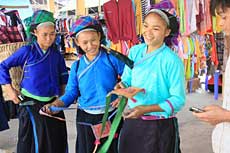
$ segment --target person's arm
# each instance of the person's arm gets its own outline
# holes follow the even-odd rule
[[[11,80],[9,70],[13,67],[19,66],[23,67],[24,64],[27,58],[27,54],[26,52],[27,48],[25,47],[23,47],[19,49],[14,53],[6,59],[0,63],[0,84],[2,85],[6,84],[10,84],[11,82]]]
[[[64,85],[61,85],[60,90],[60,94],[61,96],[64,95],[66,86],[66,84],[62,84]]]
[[[64,102],[59,99],[56,99],[54,102],[47,104],[42,107],[42,111],[46,113],[50,114],[52,114],[50,115],[55,114],[59,112],[52,112],[50,109],[51,106],[58,107],[63,107],[65,105]]]
[[[77,61],[73,63],[70,70],[70,73],[66,88],[64,94],[53,102],[49,104],[47,104],[42,108],[42,112],[43,111],[49,114],[54,114],[58,112],[53,112],[48,108],[52,106],[59,107],[67,107],[73,103],[76,98],[79,94],[78,87],[77,68],[77,62],[80,62],[78,61]],[[64,86],[63,84],[62,89]]]
[[[170,116],[175,114],[179,111],[181,110],[185,103],[185,83],[184,70],[184,66],[180,58],[174,56],[174,60],[173,57],[170,57],[171,59],[165,59],[169,61],[165,67],[167,72],[167,76],[165,76],[167,79],[167,83],[169,87],[168,86],[169,97],[163,101],[159,103],[159,107]]]
[[[60,91],[60,95],[63,95],[65,93],[65,89],[68,79],[69,76],[68,71],[66,66],[65,61],[61,54],[60,55],[60,62],[59,66],[60,72],[60,86],[61,84]]]
[[[211,106],[207,106],[203,108],[204,110],[204,112],[202,113],[193,113],[196,117],[202,121],[210,123],[210,124],[215,125],[222,122],[230,122],[230,111],[225,109],[220,106],[214,105],[209,105]]]
[[[19,91],[15,91],[17,90],[13,88],[11,84],[6,84],[4,85],[3,86],[3,87],[6,91],[8,96],[15,104],[19,104],[20,102],[19,97],[18,99]]]
[[[23,67],[23,66],[26,61],[28,54],[27,50],[29,46],[25,46],[20,48],[14,53],[9,57],[0,63],[0,84],[3,85],[3,89],[4,87],[6,91],[10,100],[11,100],[16,104],[20,103],[20,101],[17,96],[18,96],[19,93],[20,92],[13,88],[13,86],[11,84],[11,79],[9,71],[12,67],[20,66]]]
[[[125,112],[126,116],[123,117],[128,118],[138,118],[143,115],[150,112],[163,112],[164,110],[160,107],[157,105],[148,105],[150,106],[144,105],[139,105],[141,106],[137,106],[132,109],[130,109]]]
[[[68,106],[73,103],[76,98],[78,97],[79,93],[78,81],[77,72],[77,63],[80,61],[77,61],[72,64],[68,80],[64,95],[63,95],[58,99],[63,102],[65,106]]]

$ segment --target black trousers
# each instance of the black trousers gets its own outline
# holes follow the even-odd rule
[[[67,153],[68,151],[67,134],[66,126],[66,122],[62,121],[52,118],[41,115],[39,113],[40,108],[45,104],[47,103],[36,101],[36,104],[32,106],[20,106],[19,109],[19,127],[18,136],[17,153],[36,153],[36,147],[38,148],[38,152],[41,153]],[[56,116],[64,118],[65,118],[63,112],[61,112],[55,115]],[[35,125],[33,128],[33,124]]]
[[[4,104],[5,104],[4,100],[1,85],[0,87],[0,131],[2,131],[8,129],[9,129],[8,120],[7,115],[6,117],[6,113],[4,109]]]
[[[119,153],[180,153],[179,144],[179,137],[177,125],[177,119],[175,118],[171,118],[173,119],[153,120],[149,121],[140,119],[126,119],[124,122],[123,127],[120,134],[119,143]]]

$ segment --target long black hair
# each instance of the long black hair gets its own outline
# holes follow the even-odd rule
[[[210,12],[214,17],[216,14],[216,9],[217,9],[221,8],[224,12],[226,8],[230,8],[230,0],[211,0],[210,3]]]

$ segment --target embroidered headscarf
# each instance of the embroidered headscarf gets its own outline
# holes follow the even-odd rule
[[[103,44],[105,44],[105,36],[103,32],[103,30],[99,21],[89,16],[83,16],[78,19],[77,19],[75,23],[73,23],[73,24],[70,31],[70,36],[73,37],[77,37],[81,32],[86,31],[93,31],[100,32],[101,36],[101,38],[100,42]],[[80,47],[77,47],[78,51],[80,54],[84,54],[84,53]]]
[[[39,24],[47,22],[55,23],[55,20],[53,16],[53,13],[45,10],[39,10],[35,12],[34,12],[32,16],[25,19],[24,22],[26,27],[26,31],[27,37],[28,38],[30,42],[32,42],[36,40],[35,36],[30,33],[33,32]]]

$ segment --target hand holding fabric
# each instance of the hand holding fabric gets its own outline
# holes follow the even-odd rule
[[[53,102],[49,104],[44,105],[41,109],[43,112],[51,115],[53,114],[57,114],[59,112],[57,111],[53,111],[49,108],[53,106],[56,107],[63,107],[64,105],[64,103],[58,99]]]
[[[8,84],[4,85],[4,87],[6,90],[10,100],[12,100],[15,104],[19,104],[20,102],[20,98],[19,100],[18,96],[20,93],[20,92],[13,88],[11,84]]]
[[[119,88],[112,91],[111,93],[123,96],[130,99],[134,102],[135,102],[137,101],[133,98],[137,93],[142,92],[146,93],[145,92],[145,89],[136,87],[130,87],[126,88]]]

